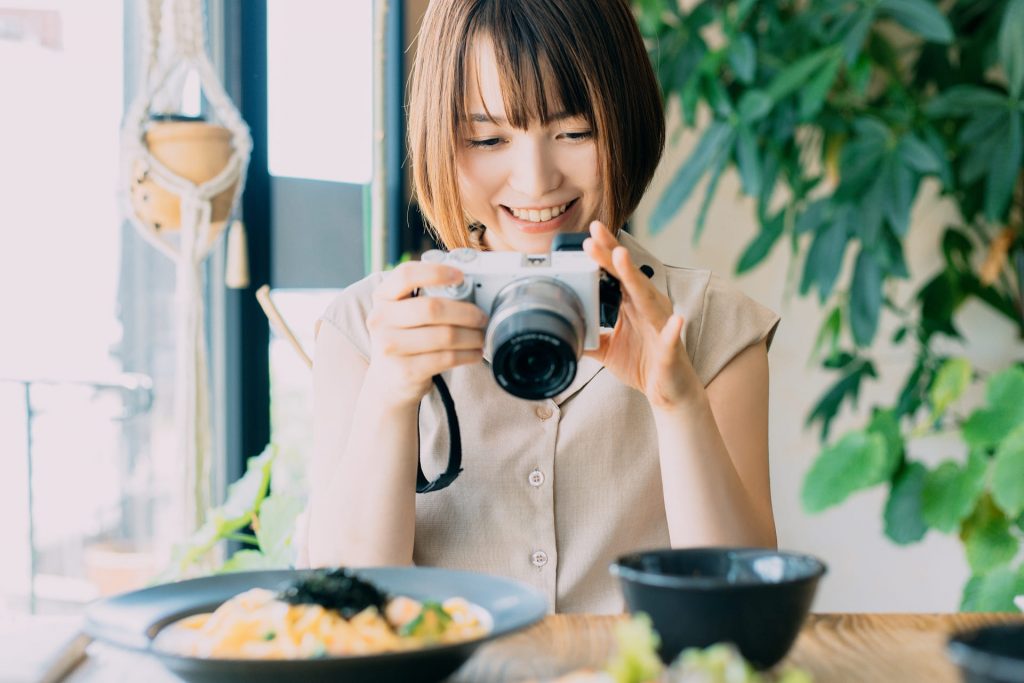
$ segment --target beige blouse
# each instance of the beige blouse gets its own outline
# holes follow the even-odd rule
[[[551,400],[529,401],[513,397],[498,386],[485,359],[480,365],[459,367],[444,374],[456,407],[461,431],[464,471],[448,488],[417,495],[414,563],[500,574],[534,586],[547,596],[552,611],[606,613],[623,611],[623,600],[608,567],[620,554],[670,545],[660,477],[657,437],[649,403],[641,393],[622,384],[595,360],[582,358],[573,384]],[[741,351],[760,340],[770,343],[780,317],[707,271],[665,266],[624,232],[619,240],[629,249],[636,264],[652,266],[654,286],[671,298],[675,311],[683,316],[685,345],[698,375],[706,386],[727,363]],[[321,320],[335,327],[368,360],[370,342],[365,320],[372,306],[372,292],[383,277],[378,272],[349,287],[328,307]],[[425,475],[432,480],[446,467],[448,439],[444,408],[435,390],[422,401],[420,413],[421,461]]]

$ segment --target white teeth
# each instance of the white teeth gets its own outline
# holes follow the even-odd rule
[[[566,211],[568,203],[560,206],[541,209],[510,209],[513,215],[521,220],[527,220],[533,222],[545,222],[560,215]]]

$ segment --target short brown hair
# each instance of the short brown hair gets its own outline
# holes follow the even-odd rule
[[[605,191],[598,217],[616,232],[634,211],[649,184],[664,148],[665,122],[658,85],[628,0],[431,0],[419,32],[416,56],[412,71],[409,104],[409,145],[416,196],[421,210],[437,239],[449,248],[471,246],[467,220],[459,195],[455,152],[461,145],[468,117],[466,80],[468,55],[478,37],[489,38],[494,47],[502,94],[511,126],[525,129],[532,120],[548,124],[557,107],[572,115],[585,116],[594,133]],[[549,102],[543,84],[551,76],[558,102]]]

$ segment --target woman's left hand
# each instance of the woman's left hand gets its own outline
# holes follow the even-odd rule
[[[590,226],[590,238],[584,242],[583,249],[595,262],[621,282],[622,300],[616,325],[612,331],[602,330],[599,349],[585,352],[587,356],[597,359],[622,382],[642,392],[655,409],[670,409],[678,407],[700,396],[703,388],[692,366],[681,339],[683,319],[673,312],[671,302],[634,264],[628,252],[602,223],[594,220]]]

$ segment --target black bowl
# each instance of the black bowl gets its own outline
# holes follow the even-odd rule
[[[407,651],[360,656],[332,656],[302,660],[208,659],[171,654],[154,645],[154,639],[163,627],[192,614],[211,611],[236,594],[255,587],[275,589],[308,571],[282,570],[231,573],[159,585],[101,600],[87,608],[85,630],[92,637],[117,646],[149,653],[177,676],[191,683],[222,683],[240,681],[251,683],[323,683],[369,681],[376,683],[423,683],[440,681],[460,667],[480,645],[526,627],[542,619],[547,613],[547,599],[535,589],[508,579],[478,573],[426,567],[381,567],[357,569],[356,573],[392,594],[439,601],[458,595],[486,609],[494,620],[492,631],[474,640]]]
[[[959,666],[965,683],[1024,683],[1024,623],[1017,623],[984,627],[955,634],[950,638],[947,648],[950,658]]]
[[[693,548],[641,552],[620,557],[610,570],[619,577],[629,611],[648,613],[661,640],[659,655],[668,664],[686,647],[704,647],[720,642],[732,642],[757,669],[767,669],[780,661],[791,647],[811,606],[819,579],[826,571],[825,564],[811,556],[764,549],[730,548]]]

